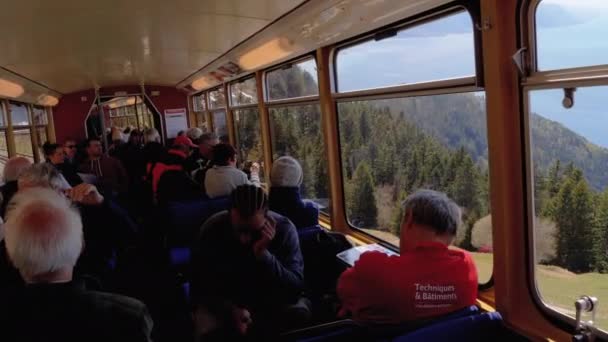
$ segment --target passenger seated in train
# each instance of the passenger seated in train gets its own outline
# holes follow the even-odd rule
[[[128,140],[126,144],[124,144],[117,148],[114,157],[118,159],[122,164],[126,171],[128,176],[130,185],[141,181],[145,173],[145,167],[142,150],[143,146],[143,133],[136,129],[130,131]]]
[[[69,164],[65,162],[65,155],[64,150],[62,146],[58,144],[47,142],[45,142],[42,147],[46,162],[55,167],[63,176],[70,186],[75,186],[82,183],[83,181],[74,168]]]
[[[56,169],[45,163],[32,165],[21,174],[18,180],[18,194],[28,189],[38,187],[47,188],[66,195],[77,206],[80,211],[84,228],[84,233],[86,248],[79,262],[79,270],[104,279],[109,271],[109,261],[113,258],[113,254],[126,247],[133,240],[137,227],[122,209],[111,200],[106,198],[99,193],[94,185],[84,183],[72,188],[66,189],[65,181]]]
[[[152,320],[145,305],[136,299],[114,294],[86,290],[84,283],[74,277],[74,267],[83,248],[83,225],[79,214],[67,198],[50,189],[32,188],[17,194],[12,200],[5,225],[7,250],[11,261],[27,285],[3,297],[1,315],[3,340],[40,341],[151,341]]]
[[[7,204],[18,190],[18,179],[21,174],[33,164],[29,159],[19,156],[11,158],[6,162],[3,173],[3,181],[4,183],[1,188],[2,200],[0,206],[0,216],[4,218]]]
[[[172,147],[157,161],[147,165],[147,178],[151,181],[154,194],[158,194],[158,190],[159,182],[164,173],[170,170],[183,172],[188,179],[184,166],[192,148],[198,147],[192,143],[190,139],[185,136],[179,136],[174,139]],[[189,191],[194,185],[194,183],[190,181],[186,182],[179,182],[180,179],[185,180],[187,179],[183,178],[178,179],[173,177],[172,185],[184,190],[185,191]]]
[[[191,164],[194,168],[191,173],[193,179],[204,187],[204,181],[206,173],[213,165],[212,161],[213,157],[212,150],[215,145],[219,144],[219,140],[216,134],[212,132],[201,135],[199,139],[199,148],[193,152],[190,159],[192,164]]]
[[[107,195],[111,195],[115,197],[121,194],[125,194],[128,190],[128,176],[123,166],[119,160],[103,154],[101,141],[97,138],[89,138],[87,141],[87,159],[79,166],[79,172],[96,175],[97,179],[97,184],[102,192]]]
[[[199,140],[203,133],[203,132],[200,128],[196,127],[190,127],[186,132],[186,136],[196,145],[198,145],[200,141]]]
[[[65,140],[62,146],[64,150],[65,158],[65,163],[70,165],[71,166],[76,170],[78,166],[78,163],[76,159],[78,150],[78,146],[76,141],[72,139]]]
[[[319,210],[315,203],[310,201],[302,201],[300,194],[300,189],[303,179],[303,172],[301,166],[297,160],[289,156],[284,156],[275,160],[272,166],[271,175],[271,186],[269,196],[269,205],[270,209],[289,218],[298,229],[313,226],[318,224],[318,218]]]
[[[165,151],[164,147],[161,143],[161,138],[159,132],[154,128],[149,128],[144,131],[143,135],[144,143],[143,151],[144,163],[144,170],[148,164],[156,162],[161,158]]]
[[[368,252],[363,254],[353,267],[345,271],[340,277],[337,288],[338,295],[342,302],[342,314],[350,313],[355,320],[389,324],[434,317],[449,313],[476,304],[478,282],[476,268],[470,255],[463,250],[447,248],[454,240],[461,221],[461,211],[457,204],[442,193],[430,190],[420,190],[406,198],[403,205],[404,213],[401,225],[400,248],[400,256],[391,256],[378,252]]]
[[[209,218],[201,228],[199,239],[194,250],[192,287],[196,329],[198,334],[218,337],[223,333],[244,335],[251,331],[264,332],[271,327],[278,329],[289,320],[297,320],[309,313],[307,306],[303,304],[300,296],[304,285],[303,278],[303,260],[295,227],[287,218],[268,210],[268,199],[262,188],[252,185],[240,185],[231,194],[232,205],[230,210],[221,212]]]
[[[259,174],[259,166],[251,168],[251,182],[245,173],[236,167],[237,161],[237,152],[235,148],[228,144],[219,144],[214,146],[212,151],[213,157],[213,167],[205,173],[204,188],[208,197],[213,198],[221,197],[230,195],[232,191],[240,185],[247,184],[260,185]]]

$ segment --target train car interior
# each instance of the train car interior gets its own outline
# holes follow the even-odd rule
[[[0,308],[0,340],[251,341],[608,341],[608,228],[608,123],[605,112],[608,91],[608,1],[600,0],[61,0],[0,0],[0,235]]]

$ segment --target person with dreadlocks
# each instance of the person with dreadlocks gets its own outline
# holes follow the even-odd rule
[[[231,194],[231,210],[221,212],[208,219],[203,225],[194,251],[192,292],[193,302],[196,306],[194,316],[198,335],[205,336],[205,341],[215,338],[220,340],[237,336],[248,336],[267,333],[269,327],[280,328],[281,323],[294,318],[287,318],[301,302],[301,295],[303,288],[303,261],[296,229],[289,219],[268,210],[268,199],[262,188],[249,184],[238,186]],[[300,314],[308,308],[299,306]]]

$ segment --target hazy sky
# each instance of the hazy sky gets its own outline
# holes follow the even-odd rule
[[[338,83],[339,90],[344,91],[475,75],[473,37],[470,17],[465,12],[399,33],[397,36],[377,41],[372,41],[344,49],[338,53],[337,61]],[[608,0],[544,0],[539,6],[537,14],[538,22],[538,49],[539,67],[543,70],[601,64],[608,64]],[[608,147],[608,109],[608,87],[579,88],[575,94],[575,107],[566,110],[562,105],[563,90],[536,91],[530,96],[531,110],[543,116],[561,123],[596,144]]]

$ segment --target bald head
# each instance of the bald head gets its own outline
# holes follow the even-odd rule
[[[28,159],[24,157],[17,156],[9,159],[5,165],[4,172],[3,176],[4,182],[16,181],[19,177],[28,167],[32,165],[32,162]]]
[[[7,252],[12,263],[19,271],[26,282],[32,283],[39,282],[58,282],[71,280],[72,270],[81,252],[83,245],[83,234],[81,218],[78,212],[64,196],[50,189],[38,188],[32,188],[16,194],[9,204],[4,227]]]

